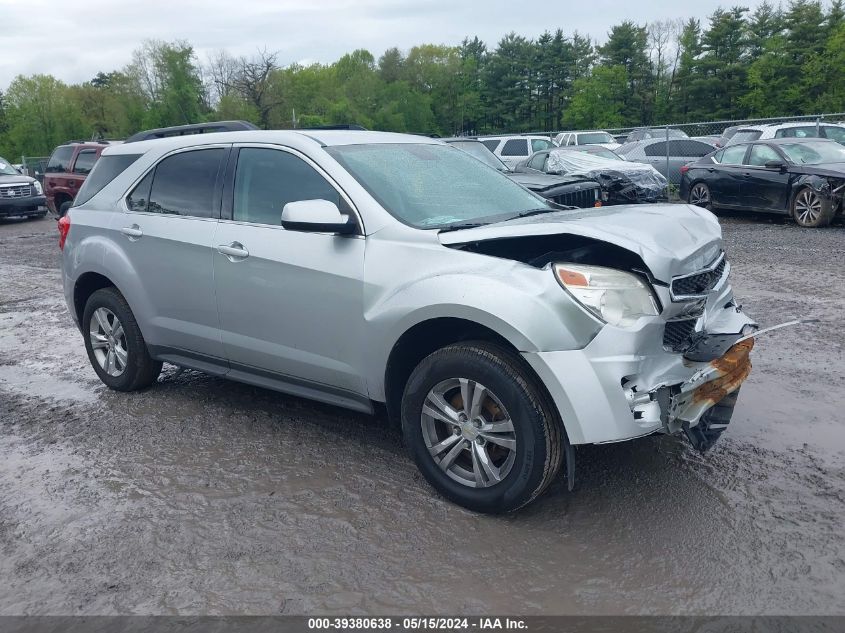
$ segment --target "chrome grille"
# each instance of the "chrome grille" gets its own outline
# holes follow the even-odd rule
[[[583,208],[593,207],[601,196],[599,186],[594,188],[582,189],[578,191],[568,192],[554,197],[553,200],[558,204]]]
[[[684,351],[689,345],[690,338],[695,331],[697,319],[686,319],[688,320],[671,321],[667,323],[664,330],[663,343],[664,347],[673,351],[678,352]]]
[[[31,185],[27,183],[23,184],[15,185],[0,186],[0,198],[8,199],[30,197],[33,195],[33,189]]]
[[[711,266],[700,272],[689,275],[674,278],[671,285],[671,293],[674,300],[678,300],[687,297],[695,297],[705,295],[711,291],[718,283],[724,274],[727,263],[723,253]]]

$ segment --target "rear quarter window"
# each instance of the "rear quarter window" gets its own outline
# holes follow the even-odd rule
[[[140,153],[128,155],[102,156],[94,165],[79,191],[74,201],[74,207],[83,204],[91,199],[140,157]]]

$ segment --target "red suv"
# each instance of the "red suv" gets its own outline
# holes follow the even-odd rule
[[[46,168],[43,182],[47,205],[50,210],[59,216],[63,216],[72,203],[82,184],[98,159],[103,149],[109,146],[109,141],[72,141],[57,147],[52,154]]]

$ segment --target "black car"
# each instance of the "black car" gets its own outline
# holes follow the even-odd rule
[[[46,202],[41,185],[36,179],[22,174],[7,161],[0,156],[0,217],[33,217],[46,215],[47,211],[45,206]]]
[[[479,140],[467,137],[454,137],[441,139],[500,171],[516,182],[549,200],[561,205],[585,208],[590,207],[601,206],[602,200],[602,188],[595,180],[581,176],[557,176],[542,174],[519,173],[509,170],[505,164]]]
[[[832,140],[783,138],[732,145],[712,153],[682,168],[680,197],[689,202],[709,209],[726,208],[790,214],[799,225],[807,227],[826,226],[843,208],[843,193],[845,189],[845,147]]]
[[[614,160],[568,147],[561,147],[536,152],[530,157],[516,166],[515,171],[528,175],[546,175],[589,178],[599,183],[604,194],[605,201],[609,204],[626,204],[660,202],[666,201],[668,193],[668,181],[651,165],[618,159]]]

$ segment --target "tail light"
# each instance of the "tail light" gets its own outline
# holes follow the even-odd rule
[[[66,214],[58,220],[59,240],[59,246],[60,250],[63,250],[71,225],[71,221],[69,215]]]
[[[688,165],[685,165],[680,167],[680,173],[682,176],[688,172],[690,168]]]

